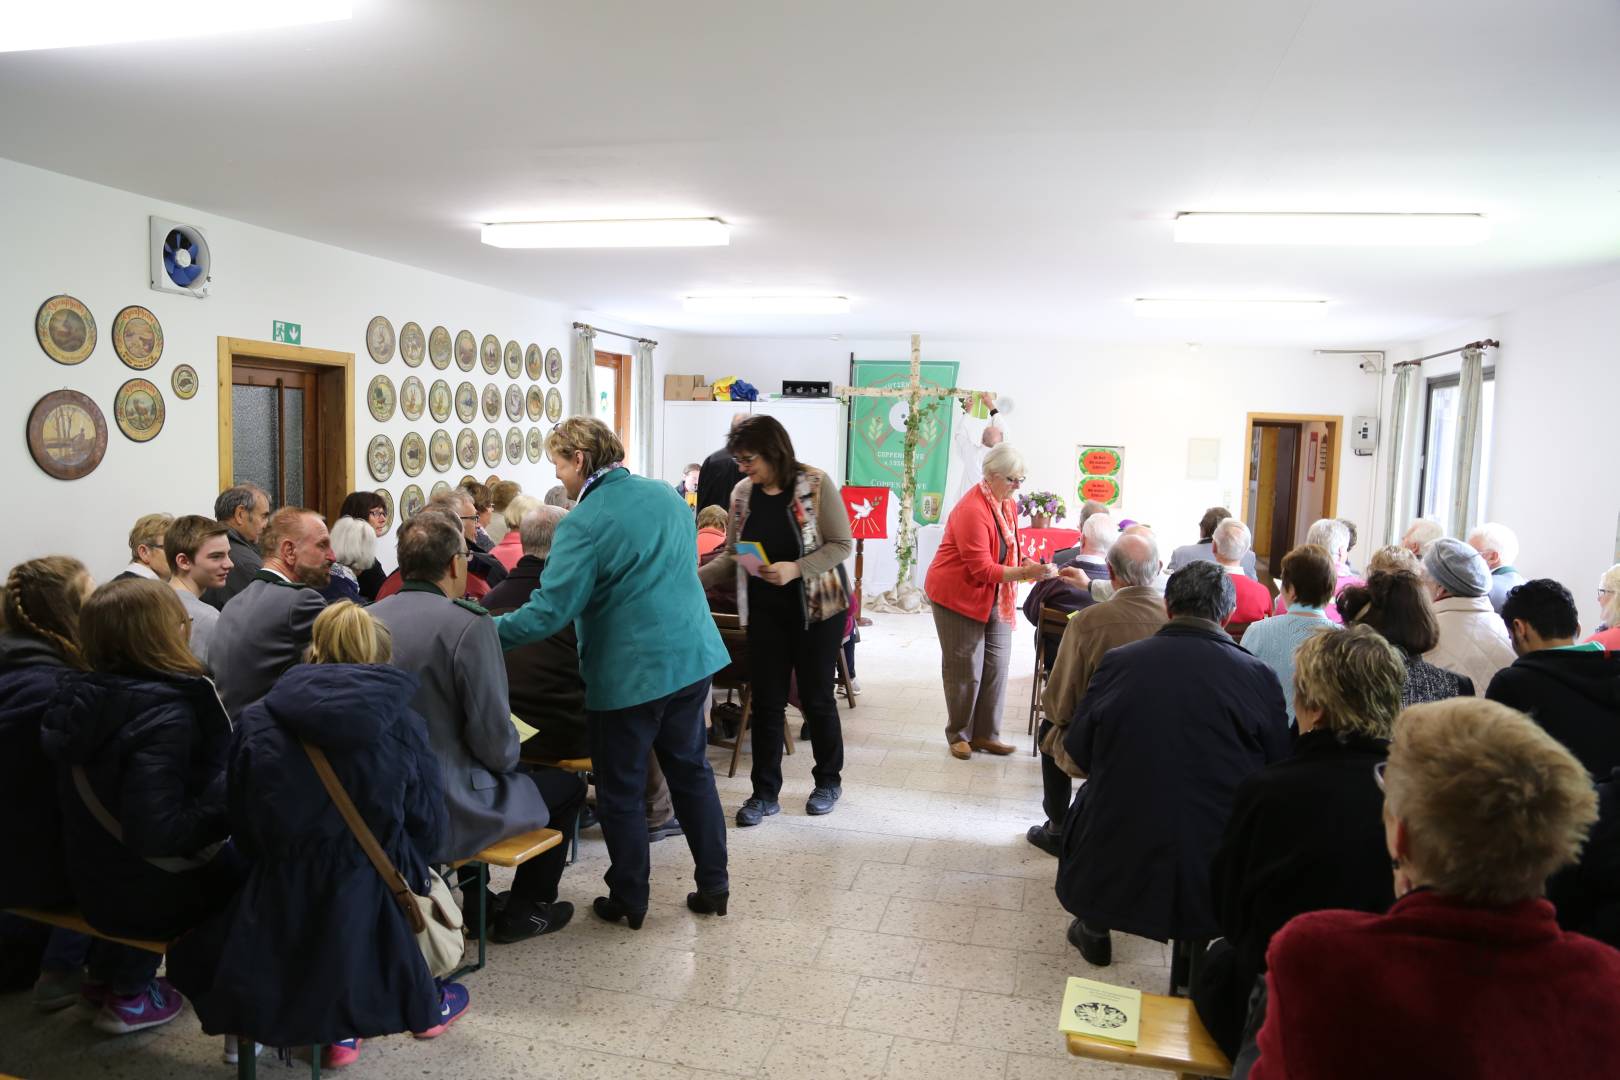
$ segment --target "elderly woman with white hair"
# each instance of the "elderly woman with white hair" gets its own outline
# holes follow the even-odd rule
[[[520,493],[511,498],[502,512],[506,532],[489,552],[509,573],[523,557],[523,550],[520,529],[521,522],[528,513],[545,505],[540,499],[530,495]]]
[[[1335,569],[1336,580],[1325,610],[1328,619],[1336,624],[1342,623],[1341,617],[1331,602],[1342,590],[1353,585],[1365,585],[1365,579],[1350,570],[1347,561],[1351,540],[1350,531],[1343,520],[1324,517],[1314,522],[1308,530],[1304,544],[1320,546],[1327,551]],[[1289,603],[1279,594],[1273,607],[1273,614],[1280,615],[1287,611]]]
[[[343,600],[363,603],[359,576],[376,564],[376,530],[369,522],[355,517],[338,517],[331,527],[330,536],[334,559],[327,586],[320,592],[328,601],[333,603]]]
[[[925,577],[925,593],[931,603],[942,654],[942,674],[947,708],[946,741],[954,758],[968,760],[974,749],[1003,756],[1015,748],[999,739],[1010,654],[1011,630],[1015,619],[1017,582],[1042,580],[1056,573],[1052,566],[1019,557],[1016,503],[1012,497],[1025,479],[1025,459],[1017,449],[1003,441],[984,456],[981,481],[962,496],[947,518],[943,539]]]
[[[1610,567],[1601,577],[1598,586],[1598,597],[1601,620],[1597,631],[1588,640],[1601,644],[1611,652],[1620,651],[1620,562]]]

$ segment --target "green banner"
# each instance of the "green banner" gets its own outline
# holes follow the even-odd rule
[[[899,501],[904,465],[905,420],[909,404],[903,397],[852,397],[851,424],[846,482],[855,486],[888,486]],[[942,513],[949,458],[951,423],[955,413],[955,399],[925,397],[919,404],[921,419],[916,456],[916,497],[913,510],[914,520],[921,525],[937,523]],[[854,361],[851,384],[858,388],[887,388],[908,386],[910,366],[908,361]],[[926,361],[921,363],[919,378],[922,386],[944,390],[956,384],[958,362]]]

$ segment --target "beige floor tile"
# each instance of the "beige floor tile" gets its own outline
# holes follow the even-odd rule
[[[946,941],[967,942],[972,934],[975,909],[961,904],[945,904],[932,901],[897,898],[891,899],[878,929],[882,933]]]
[[[835,1026],[841,1022],[860,980],[859,975],[796,965],[760,964],[737,1007],[745,1011]]]
[[[1102,1062],[1069,1057],[1058,1059],[1048,1056],[1040,1056],[1012,1053],[1008,1057],[1005,1075],[1006,1080],[1123,1080],[1140,1077],[1144,1080],[1164,1080],[1170,1075],[1165,1072],[1123,1068]]]
[[[1057,861],[1052,859],[1054,879],[1043,880],[1030,878],[1023,880],[1023,910],[1027,912],[1057,915],[1067,914],[1058,899],[1055,890],[1055,876]]]
[[[754,976],[756,965],[748,960],[668,949],[656,948],[642,951],[631,964],[585,972],[582,979],[585,985],[634,993],[667,1001],[686,1001],[733,1007]]]
[[[962,992],[952,988],[866,977],[861,979],[843,1022],[845,1027],[936,1041],[951,1041]]]
[[[733,957],[758,963],[793,964],[808,964],[821,945],[827,931],[823,926],[806,926],[779,919],[764,919],[728,915],[723,918],[709,918],[700,924],[697,936],[691,947],[693,951],[716,956]]]
[[[851,890],[912,899],[934,899],[942,874],[931,867],[879,863],[867,863],[862,865],[852,882]]]
[[[885,1076],[888,1080],[999,1080],[1004,1074],[1008,1055],[1003,1052],[896,1036],[890,1053]]]
[[[927,769],[913,769],[908,775],[903,786],[910,790],[922,792],[937,792],[966,794],[973,779],[964,771],[931,771]]]
[[[1075,949],[1068,947],[1061,953],[1019,952],[1018,958],[1016,984],[1013,992],[1016,996],[1060,1002],[1069,977],[1081,977],[1159,994],[1166,993],[1170,973],[1165,966],[1116,961],[1105,968],[1094,967],[1085,961]]]
[[[925,943],[911,977],[914,982],[992,993],[1011,994],[1016,987],[1020,954],[1013,950],[996,949],[948,942],[930,941]]]
[[[693,1068],[747,1076],[753,1076],[763,1062],[766,1052],[781,1030],[784,1022],[777,1018],[708,1006],[682,1005],[672,1011],[662,1026],[652,1036],[643,1057]]]
[[[1050,953],[1071,947],[1066,943],[1066,933],[1071,920],[1070,916],[983,908],[978,908],[970,940],[973,944],[1012,949],[1020,949]]]
[[[481,1025],[514,1035],[536,1035],[536,1017],[544,1017],[543,1034],[547,1040],[580,1049],[638,1056],[661,1021],[676,1007],[672,1003],[629,993],[540,982],[490,967],[482,971],[472,987],[473,1005]]]
[[[1066,1047],[1057,1027],[1057,1019],[1061,998],[1055,1004],[1049,1000],[1017,998],[969,991],[963,991],[953,1040],[962,1044],[1017,1053],[1067,1057]]]
[[[1024,906],[1025,879],[957,871],[947,871],[941,873],[934,899],[939,902],[969,906],[1018,910]]]
[[[826,938],[812,965],[819,968],[894,979],[907,979],[915,966],[923,943],[920,939],[884,934],[833,928],[827,932]]]
[[[787,917],[803,925],[835,927],[868,931],[877,931],[889,902],[889,897],[874,893],[837,889],[808,887],[799,889],[799,894],[788,910]]]
[[[789,1021],[767,1055],[759,1076],[765,1080],[881,1080],[893,1039],[889,1035],[810,1023]]]

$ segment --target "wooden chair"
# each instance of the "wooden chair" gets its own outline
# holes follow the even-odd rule
[[[845,697],[849,708],[855,709],[857,693],[852,688],[845,655],[841,644],[836,653],[837,676],[838,684]]]
[[[1200,1077],[1227,1078],[1231,1076],[1231,1064],[1204,1027],[1190,999],[1143,993],[1138,1042],[1135,1047],[1126,1047],[1081,1035],[1070,1034],[1066,1036],[1068,1050],[1071,1055],[1139,1067],[1171,1071],[1184,1080]]]
[[[713,617],[731,659],[730,663],[713,677],[712,686],[718,689],[739,693],[741,703],[741,716],[736,736],[729,740],[716,740],[712,744],[733,751],[727,777],[735,777],[740,759],[741,748],[748,732],[751,713],[752,693],[748,670],[747,633],[736,614],[714,613]],[[788,755],[794,754],[794,743],[791,724],[783,723],[785,750]]]
[[[551,829],[540,829],[511,836],[496,842],[470,857],[451,862],[452,870],[471,863],[476,864],[478,872],[476,882],[480,915],[477,960],[475,964],[463,964],[446,978],[453,981],[468,973],[480,970],[486,965],[489,913],[485,906],[488,889],[488,869],[490,865],[514,868],[559,845],[563,838],[559,831]]]
[[[1045,654],[1045,637],[1052,636],[1060,641],[1068,625],[1070,613],[1048,606],[1042,606],[1040,624],[1035,629],[1035,659],[1029,715],[1028,733],[1032,738],[1032,754],[1038,754],[1038,739],[1036,735],[1039,719],[1043,716],[1042,694],[1048,680],[1048,672],[1044,662]]]
[[[575,773],[581,777],[588,785],[592,783],[593,764],[591,757],[558,759],[536,754],[520,754],[520,764],[554,768]],[[577,859],[580,830],[579,818],[576,814],[570,840],[570,848],[566,863],[571,866]]]

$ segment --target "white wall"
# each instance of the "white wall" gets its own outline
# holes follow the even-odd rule
[[[1316,356],[1309,350],[1112,346],[1067,342],[935,341],[923,336],[923,359],[959,361],[962,386],[990,389],[1013,400],[1007,420],[1010,441],[1026,454],[1028,466],[1027,490],[1057,490],[1069,503],[1071,526],[1076,517],[1074,449],[1083,442],[1125,446],[1124,512],[1154,525],[1165,547],[1194,540],[1199,517],[1209,505],[1224,504],[1239,512],[1246,452],[1244,441],[1247,412],[1324,413],[1349,417],[1376,409],[1379,379],[1359,372],[1356,356]],[[668,364],[660,355],[659,382],[665,372],[741,376],[765,393],[779,393],[783,379],[822,379],[847,383],[849,352],[864,360],[903,360],[909,357],[909,340],[845,341],[822,339],[736,339],[687,336]],[[1343,444],[1335,449],[1339,481],[1339,514],[1361,523],[1369,519],[1374,459],[1354,457]],[[1191,437],[1220,439],[1220,472],[1216,480],[1187,480],[1187,442]],[[873,576],[870,587],[892,585]]]
[[[0,267],[0,336],[8,379],[0,414],[8,448],[1,457],[21,517],[0,539],[0,566],[53,551],[79,556],[102,581],[128,561],[125,537],[132,521],[144,512],[210,513],[217,486],[217,336],[270,340],[273,319],[302,323],[304,345],[356,353],[355,392],[360,399],[373,375],[385,372],[397,385],[413,373],[430,386],[435,377],[507,386],[506,376],[435,369],[430,362],[409,370],[397,356],[381,367],[366,355],[363,332],[371,316],[384,313],[398,329],[406,320],[461,329],[568,351],[571,313],[565,308],[13,163],[0,159],[0,220],[11,256]],[[109,419],[108,451],[100,466],[86,478],[64,483],[35,466],[24,445],[28,413],[43,393],[66,387],[89,394]],[[148,214],[189,222],[204,229],[215,259],[214,294],[202,301],[148,288]],[[97,320],[99,339],[93,354],[79,366],[61,366],[45,355],[34,338],[34,316],[42,301],[61,292],[84,300]],[[414,424],[400,415],[379,426],[359,400],[355,428],[356,487],[386,487],[395,498],[412,481],[428,491],[437,478],[454,483],[465,472],[457,465],[441,476],[428,467],[414,479],[398,468],[385,484],[373,483],[365,467],[365,447],[374,434],[386,433],[397,443],[414,426],[426,440],[437,427],[428,414]],[[160,362],[146,373],[131,371],[118,360],[109,337],[115,313],[130,303],[147,306],[162,322],[166,344]],[[146,444],[131,443],[116,427],[111,409],[117,388],[130,377],[148,377],[163,391],[168,419],[162,433]],[[555,483],[550,464],[525,462],[493,470],[541,493]],[[170,389],[170,374],[180,362],[196,368],[202,386],[190,401],[179,400]],[[385,565],[392,565],[392,532],[383,541]],[[445,427],[453,438],[462,426],[453,413]],[[480,416],[473,426],[481,435],[488,426]],[[482,477],[493,471],[480,464],[473,472]]]

